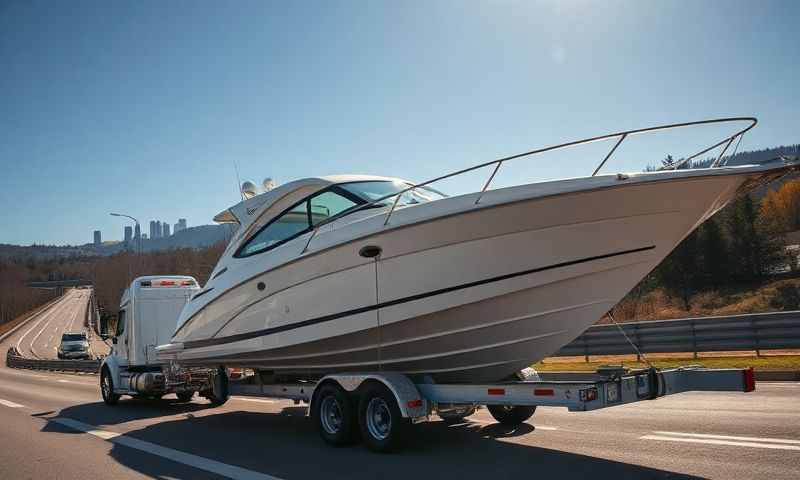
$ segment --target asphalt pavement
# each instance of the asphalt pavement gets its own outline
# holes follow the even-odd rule
[[[202,398],[185,405],[168,400],[148,401],[123,398],[116,407],[105,406],[100,399],[97,376],[21,370],[0,367],[0,468],[0,478],[119,478],[250,478],[254,479],[357,478],[570,478],[736,478],[799,479],[800,471],[800,383],[759,383],[754,393],[693,392],[591,412],[572,413],[560,408],[540,408],[528,423],[513,429],[497,425],[484,409],[457,426],[434,421],[414,426],[414,438],[403,452],[385,455],[375,454],[360,445],[333,449],[322,442],[302,407],[287,401],[233,397],[222,407],[213,408]],[[30,339],[44,326],[46,331],[71,320],[70,315],[42,314],[51,320],[35,319],[0,346],[2,350],[22,340],[38,354],[45,354],[48,347]],[[53,309],[71,312],[78,304],[67,299]],[[28,331],[35,322],[41,322],[36,330]]]

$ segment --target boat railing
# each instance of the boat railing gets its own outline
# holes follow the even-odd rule
[[[663,165],[659,170],[672,170],[677,169],[700,156],[705,154],[723,145],[723,149],[710,166],[714,168],[718,167],[725,154],[734,141],[740,142],[744,134],[756,126],[758,120],[753,117],[729,117],[661,125],[623,131],[596,136],[536,149],[521,153],[496,159],[450,173],[419,183],[411,185],[406,188],[358,206],[347,212],[351,213],[384,203],[387,199],[395,197],[391,207],[385,214],[384,225],[387,225],[403,194],[428,185],[476,170],[494,165],[493,169],[475,201],[476,206],[480,201],[503,164],[512,160],[597,142],[607,140],[616,139],[614,145],[592,172],[591,176],[596,176],[621,145],[629,137],[641,134],[703,125],[740,122],[748,122],[747,126],[724,138],[718,142],[691,155],[675,162]],[[332,217],[316,225],[306,245],[306,249],[320,227],[339,217]]]

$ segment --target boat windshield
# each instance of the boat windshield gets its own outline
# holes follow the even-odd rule
[[[390,206],[395,200],[396,196],[391,195],[408,188],[413,185],[409,183],[400,181],[369,181],[365,182],[357,182],[341,184],[337,186],[355,195],[369,203],[382,198],[385,199],[375,204],[378,206]],[[446,195],[432,188],[426,186],[422,186],[402,193],[397,206],[413,205],[446,198]]]

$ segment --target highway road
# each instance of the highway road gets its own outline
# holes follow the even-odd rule
[[[87,330],[85,326],[86,311],[92,291],[91,289],[70,289],[64,295],[49,308],[30,321],[18,331],[13,344],[25,358],[56,359],[61,337],[64,332],[78,332]],[[96,336],[91,336],[90,341],[90,349],[93,356],[104,355],[108,353],[108,346]]]
[[[0,478],[121,479],[148,478],[353,479],[428,477],[447,478],[720,478],[800,479],[800,383],[759,383],[755,393],[689,393],[594,412],[571,413],[559,408],[540,408],[528,423],[512,430],[496,424],[483,409],[462,425],[449,426],[439,420],[415,426],[416,436],[405,451],[389,455],[373,454],[360,445],[334,449],[323,444],[302,408],[286,401],[234,397],[222,407],[214,408],[198,397],[190,404],[124,399],[111,408],[101,402],[96,375],[73,375],[11,369],[1,366],[0,377]],[[23,328],[0,347],[14,345],[29,328]],[[63,310],[75,307],[65,299]]]

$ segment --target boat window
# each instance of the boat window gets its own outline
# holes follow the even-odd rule
[[[310,214],[312,225],[316,225],[321,222],[342,212],[358,205],[356,202],[332,191],[327,191],[315,196],[310,199]]]
[[[367,182],[356,182],[338,185],[343,189],[363,199],[368,202],[372,202],[381,198],[389,196],[378,204],[380,205],[391,205],[396,198],[391,194],[401,191],[413,185],[400,181],[369,181]],[[430,187],[424,186],[403,193],[398,201],[398,206],[412,205],[442,199],[448,196]]]
[[[241,250],[238,256],[247,256],[264,251],[277,244],[287,240],[295,236],[300,233],[309,229],[309,218],[307,207],[308,202],[304,201],[283,214],[268,225],[247,242]]]

